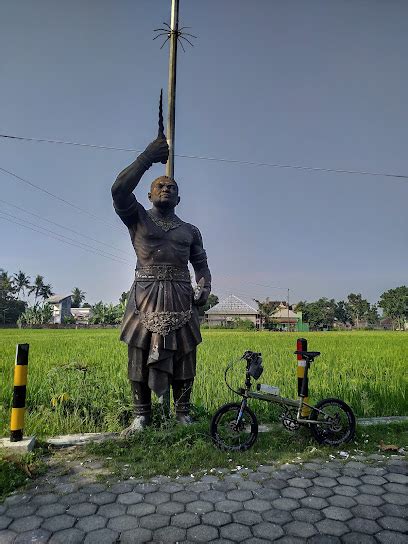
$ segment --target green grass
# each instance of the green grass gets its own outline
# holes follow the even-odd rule
[[[13,372],[16,343],[30,343],[26,428],[26,433],[41,436],[78,432],[115,431],[121,430],[131,417],[132,409],[127,373],[127,347],[118,341],[118,330],[17,330],[0,330],[0,435],[7,435],[13,386]],[[408,349],[408,334],[400,332],[354,332],[301,333],[308,339],[309,349],[323,352],[313,365],[310,374],[310,395],[312,400],[333,396],[341,398],[351,405],[357,416],[408,415],[406,356]],[[222,404],[235,398],[228,390],[223,379],[224,369],[228,362],[239,357],[247,349],[262,352],[265,370],[260,382],[280,386],[282,395],[297,397],[295,345],[298,333],[282,333],[205,330],[198,352],[197,376],[194,385],[193,400],[203,413],[212,414]],[[251,404],[261,422],[273,419],[277,415],[268,404],[256,401]],[[244,376],[244,368],[241,362],[233,376],[233,384],[242,384]]]
[[[103,459],[114,473],[124,478],[131,475],[144,478],[159,474],[172,476],[209,473],[219,475],[217,467],[233,469],[238,466],[254,469],[261,464],[277,464],[320,457],[326,458],[334,454],[338,459],[340,450],[348,451],[351,455],[378,452],[378,444],[382,439],[385,443],[408,447],[408,430],[406,425],[397,424],[365,427],[358,429],[355,440],[336,449],[319,446],[312,438],[308,429],[303,428],[291,434],[280,425],[275,425],[272,432],[260,433],[254,446],[248,452],[224,452],[214,447],[208,434],[208,421],[202,417],[199,422],[191,427],[183,427],[169,424],[167,429],[148,429],[130,441],[115,441],[90,445],[86,449],[86,453]]]
[[[40,450],[34,453],[30,453],[23,455],[9,454],[4,450],[0,450],[0,501],[11,492],[27,483],[32,479],[44,473],[45,469],[45,465],[41,458],[41,454]]]

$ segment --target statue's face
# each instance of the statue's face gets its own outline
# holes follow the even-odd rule
[[[148,197],[154,206],[161,208],[173,208],[179,203],[180,199],[178,193],[178,187],[176,183],[173,179],[166,177],[160,177],[153,181],[150,192],[148,193]]]

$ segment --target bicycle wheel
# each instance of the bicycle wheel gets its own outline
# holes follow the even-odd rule
[[[223,406],[215,413],[212,419],[210,427],[210,434],[216,446],[221,449],[232,451],[243,451],[247,450],[253,445],[257,438],[258,432],[258,423],[255,414],[246,406],[241,419],[237,424],[237,419],[242,405],[235,403],[231,403]]]
[[[325,445],[336,446],[350,441],[355,436],[355,417],[351,408],[343,400],[332,398],[322,400],[316,404],[311,414],[310,419],[316,420],[317,424],[310,424],[311,433],[318,443]]]

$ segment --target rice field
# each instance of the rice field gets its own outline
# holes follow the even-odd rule
[[[8,429],[12,394],[15,347],[17,343],[30,343],[26,423],[25,433],[40,436],[80,432],[117,431],[122,429],[131,416],[132,407],[127,375],[127,348],[118,339],[118,329],[71,330],[32,330],[0,329],[0,436],[8,435]],[[332,396],[341,398],[351,405],[357,416],[408,415],[407,389],[408,385],[407,370],[408,334],[401,332],[345,332],[304,333],[310,350],[321,351],[322,355],[316,359],[309,375],[309,390],[312,401]],[[220,405],[235,398],[224,383],[224,370],[228,362],[239,358],[245,350],[260,351],[263,356],[265,370],[259,382],[280,386],[282,395],[297,397],[296,357],[293,353],[299,333],[282,333],[205,330],[198,352],[198,365],[192,400],[198,410],[213,413]],[[254,402],[252,406],[262,421],[273,419],[277,415],[267,404]],[[244,363],[237,363],[232,379],[235,385],[244,381]]]

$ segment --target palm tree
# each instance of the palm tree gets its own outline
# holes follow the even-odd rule
[[[72,305],[74,308],[78,308],[82,305],[81,304],[85,299],[86,292],[82,291],[77,287],[75,287],[72,292],[71,298],[72,300]]]
[[[29,294],[34,293],[35,297],[35,301],[36,303],[38,297],[40,296],[41,292],[45,285],[44,282],[44,277],[40,275],[37,275],[32,286],[29,289]]]
[[[17,297],[20,293],[22,291],[23,296],[25,295],[24,290],[25,289],[30,287],[30,278],[25,273],[20,270],[13,276]]]
[[[41,289],[39,295],[45,300],[52,296],[55,293],[53,293],[51,284],[44,284]]]
[[[12,296],[15,292],[15,287],[13,279],[5,270],[1,269],[0,270],[0,297],[5,299],[12,298]]]

